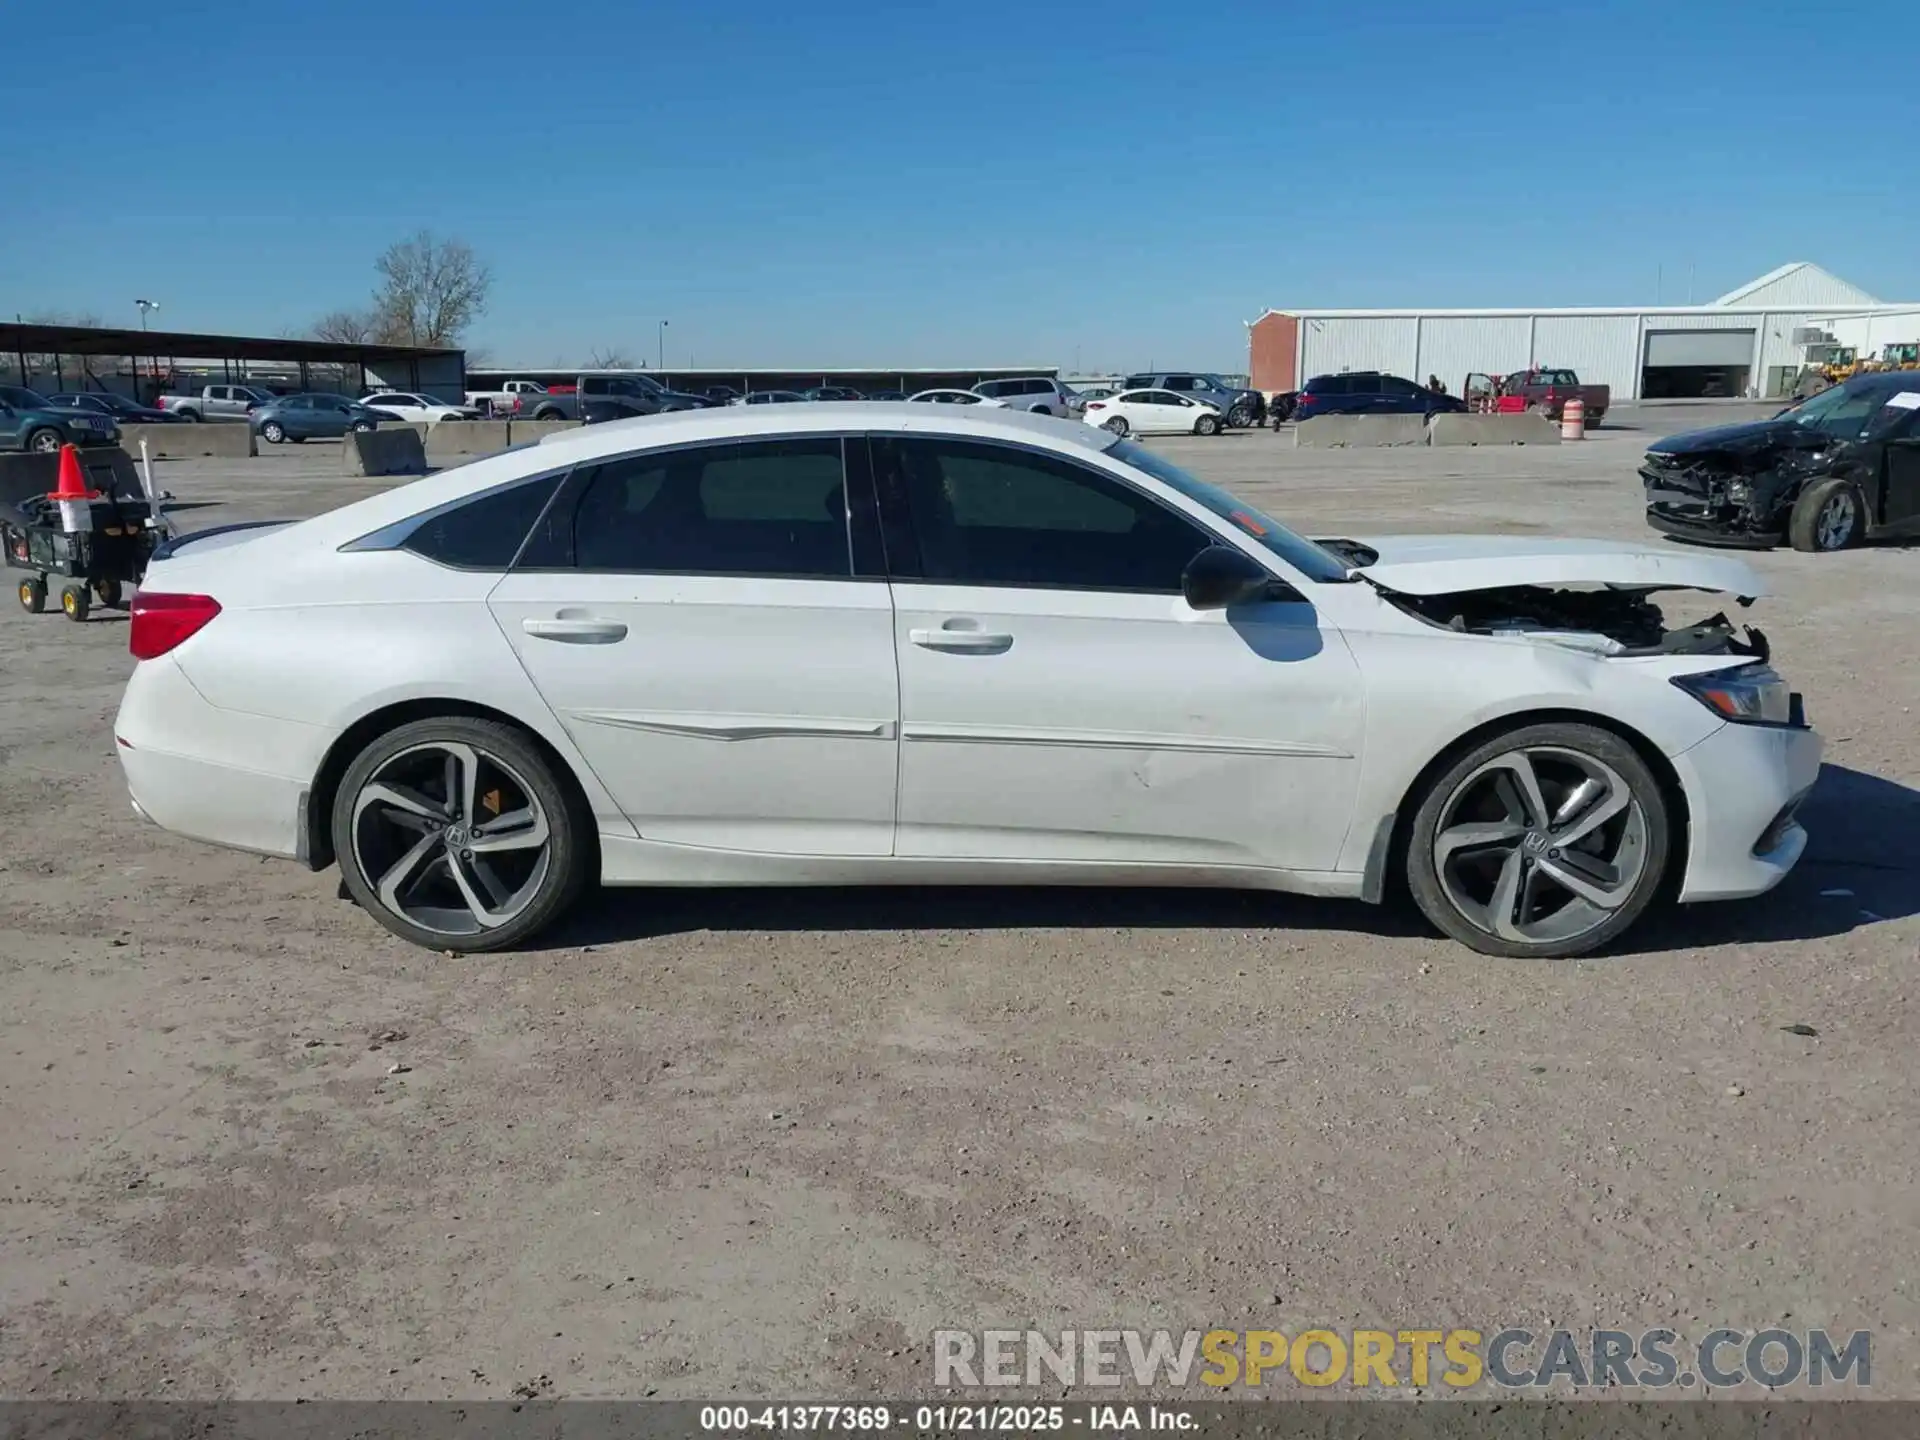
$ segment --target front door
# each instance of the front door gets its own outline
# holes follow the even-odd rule
[[[898,708],[890,597],[880,569],[870,490],[850,524],[841,438],[814,437],[691,446],[610,461],[574,474],[489,602],[531,678],[594,771],[646,840],[730,850],[802,855],[886,855],[893,842]]]
[[[1309,603],[1282,600],[1228,612],[1194,612],[1181,597],[1181,572],[1215,538],[1191,519],[1100,469],[1012,445],[945,438],[876,438],[873,443],[893,571],[902,715],[897,853],[903,856],[1270,866],[1311,871],[1334,869],[1353,797],[1363,706],[1360,674],[1341,635],[1321,629]]]
[[[1899,405],[1908,409],[1908,414],[1885,444],[1883,506],[1878,522],[1890,526],[1911,524],[1920,520],[1920,377],[1916,377],[1916,391],[1902,393],[1894,399]]]

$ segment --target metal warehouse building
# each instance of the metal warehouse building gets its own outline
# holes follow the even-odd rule
[[[1423,382],[1435,374],[1457,395],[1469,373],[1504,374],[1532,367],[1573,368],[1584,382],[1610,385],[1615,398],[1778,397],[1789,393],[1805,365],[1826,359],[1838,347],[1853,347],[1863,360],[1890,343],[1920,341],[1920,303],[1886,303],[1811,263],[1796,261],[1701,306],[1471,310],[1270,310],[1248,325],[1251,383],[1267,393],[1295,390],[1306,377],[1352,370],[1381,370]]]

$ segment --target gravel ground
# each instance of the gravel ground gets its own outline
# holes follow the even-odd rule
[[[408,1397],[924,1394],[934,1327],[1500,1326],[1873,1328],[1876,1394],[1920,1397],[1912,1257],[1920,1252],[1913,979],[1920,929],[1920,576],[1912,549],[1878,547],[1832,557],[1758,556],[1781,593],[1755,610],[1830,743],[1806,864],[1772,897],[1664,917],[1611,958],[1550,966],[1484,960],[1370,906],[1206,892],[690,892],[606,897],[542,951],[457,960],[404,946],[336,896],[335,877],[170,839],[129,813],[109,725],[128,666],[123,618],[0,617],[0,807],[16,840],[0,852],[0,1396]],[[1165,443],[1185,463],[1319,534],[1477,529],[1639,537],[1638,446],[1699,416],[1622,409],[1587,444],[1554,449],[1308,452],[1267,431]],[[162,470],[201,522],[313,512],[368,493],[315,447]]]

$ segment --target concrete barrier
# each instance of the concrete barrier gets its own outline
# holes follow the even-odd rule
[[[420,435],[410,426],[391,426],[382,426],[371,431],[350,431],[342,440],[342,473],[355,476],[380,476],[425,474],[427,461]]]
[[[537,440],[549,434],[579,428],[582,422],[571,420],[513,420],[508,423],[509,443],[516,445]]]
[[[1544,415],[1531,413],[1509,414],[1446,413],[1435,416],[1432,424],[1431,443],[1436,446],[1557,444],[1561,441],[1558,427]]]
[[[1425,445],[1428,440],[1425,416],[1409,415],[1332,415],[1312,417],[1300,423],[1295,430],[1295,445],[1300,448],[1351,448]]]
[[[458,421],[448,420],[434,424],[428,430],[425,441],[425,452],[428,458],[435,461],[490,454],[506,449],[509,443],[509,424],[505,421]]]
[[[120,426],[121,446],[137,456],[142,438],[148,440],[148,454],[155,458],[244,458],[258,455],[257,440],[249,425],[233,423],[204,423],[200,424],[129,424]]]

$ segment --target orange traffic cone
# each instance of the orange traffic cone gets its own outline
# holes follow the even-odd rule
[[[48,497],[57,503],[61,514],[63,531],[70,533],[90,531],[92,527],[91,502],[101,493],[89,490],[80,465],[77,449],[70,443],[61,447],[57,487]]]

